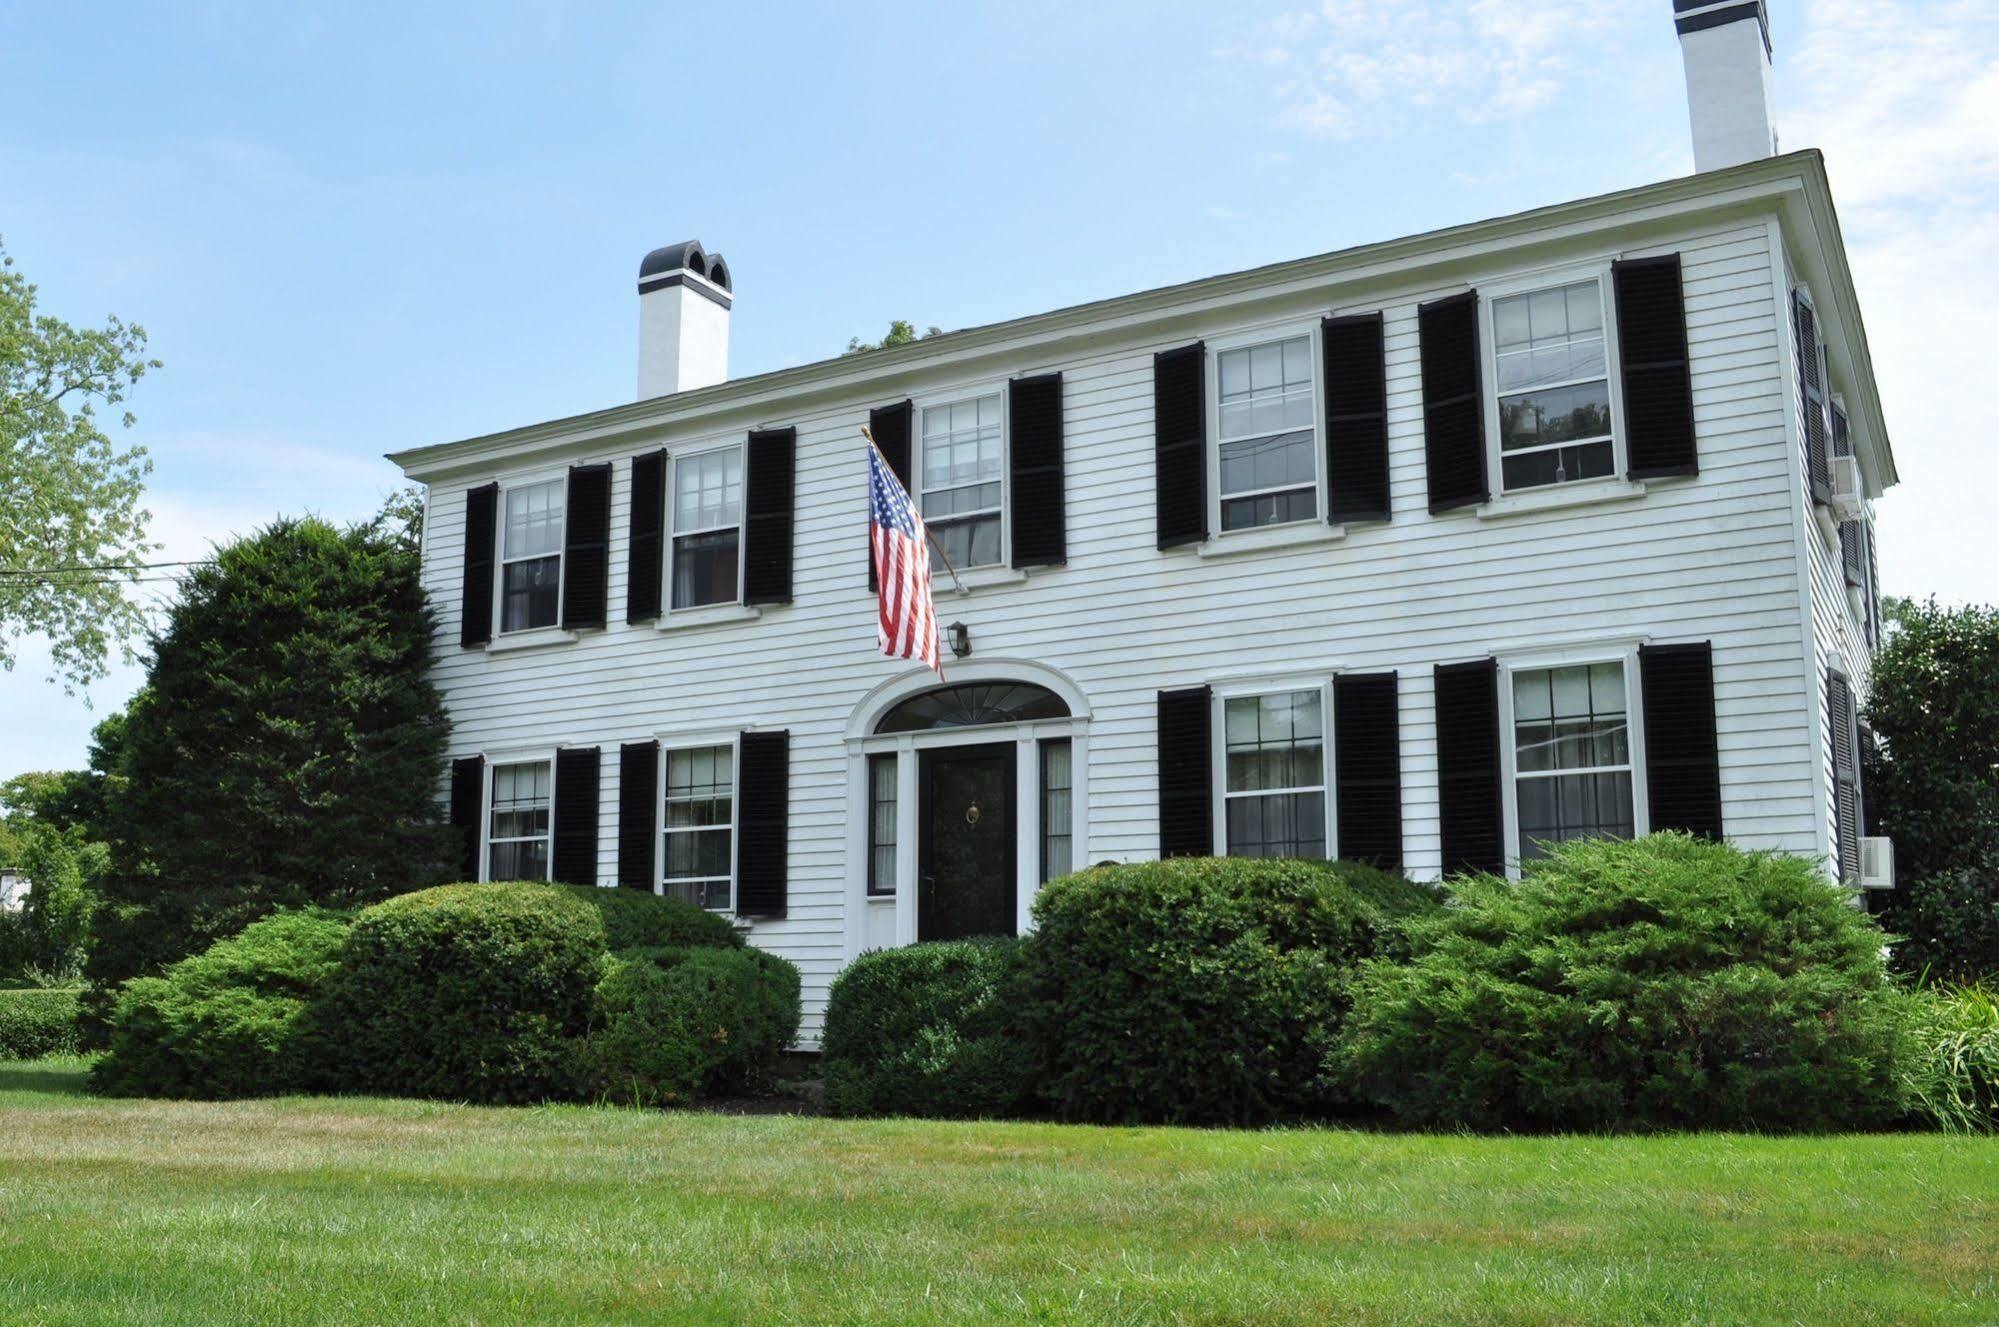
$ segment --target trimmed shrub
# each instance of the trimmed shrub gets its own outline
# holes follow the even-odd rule
[[[1412,1124],[1492,1130],[1598,1130],[1639,1128],[1830,1129],[1884,1123],[1900,1116],[1906,998],[1886,978],[1882,932],[1810,860],[1738,849],[1677,833],[1633,841],[1587,840],[1559,845],[1543,860],[1529,863],[1519,884],[1484,874],[1454,881],[1450,907],[1407,920],[1413,959],[1366,964],[1338,1064],[1354,1090]]]
[[[590,1087],[605,1098],[642,1105],[680,1105],[702,1096],[764,1088],[774,1079],[778,1058],[796,1037],[800,1016],[800,980],[794,964],[756,949],[657,947],[626,951],[616,957],[596,992],[596,1019],[585,1056]]]
[[[572,892],[535,883],[445,885],[390,899],[360,912],[344,946],[340,971],[331,984],[326,1027],[340,1058],[340,1083],[347,1088],[487,1102],[526,1102],[575,1094],[578,1051],[589,1024],[594,991],[605,967],[605,931],[599,912]]]
[[[78,1050],[77,1029],[78,991],[67,989],[0,989],[0,1059],[35,1059],[54,1054],[73,1054]]]
[[[1910,1027],[1914,1043],[1906,1082],[1917,1119],[1950,1132],[1999,1132],[1999,991],[1981,984],[1958,987],[1927,988],[1915,994]]]
[[[832,985],[821,1046],[827,1108],[836,1115],[889,1115],[967,1118],[1018,1115],[1033,1103],[1033,1058],[1020,1026],[1023,966],[1022,941],[996,938],[928,943],[864,953],[843,971]]]
[[[1268,859],[1198,858],[1092,868],[1047,884],[1035,904],[1037,930],[1026,945],[1031,1040],[1040,1048],[1039,1089],[1062,1117],[1072,1120],[1249,1124],[1319,1112],[1335,1104],[1323,1066],[1348,1007],[1353,966],[1395,941],[1395,919],[1434,906],[1430,891],[1367,865]]]
[[[271,916],[167,968],[161,976],[132,979],[123,986],[112,1016],[110,1050],[91,1070],[92,1089],[111,1095],[220,1099],[280,1094],[322,1085],[322,1048],[315,1041],[317,1006],[337,968],[350,923],[343,916],[310,910]]]
[[[608,948],[613,952],[649,947],[704,947],[743,948],[746,942],[727,917],[681,900],[632,889],[617,889],[583,885],[556,885],[556,889],[568,892],[591,904],[600,913]]]

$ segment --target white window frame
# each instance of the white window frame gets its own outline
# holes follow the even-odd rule
[[[1517,742],[1513,697],[1514,673],[1614,662],[1623,665],[1632,785],[1634,838],[1650,833],[1640,649],[1640,641],[1601,643],[1503,655],[1498,658],[1499,721],[1506,875],[1519,879],[1522,863],[1518,799]]]
[[[522,476],[502,484],[498,493],[494,540],[494,588],[490,635],[494,639],[561,630],[566,589],[566,560],[568,508],[568,474],[565,469]],[[504,629],[505,573],[508,562],[532,561],[549,555],[545,554],[511,559],[506,558],[506,499],[509,493],[552,483],[558,485],[561,492],[561,519],[555,556],[558,563],[558,591],[555,621],[546,625]]]
[[[666,535],[663,551],[661,624],[668,623],[676,614],[682,617],[739,607],[743,603],[747,545],[748,463],[746,441],[741,438],[709,439],[677,450],[669,448],[665,519]],[[677,527],[678,470],[681,461],[733,449],[740,455],[741,495],[737,522],[733,526],[718,525],[683,531]],[[715,532],[732,528],[738,533],[737,578],[735,597],[730,600],[676,608],[674,602],[676,538]]]
[[[1583,265],[1537,271],[1479,287],[1479,333],[1487,464],[1493,499],[1543,493],[1559,493],[1627,483],[1626,432],[1611,260],[1604,259]],[[1597,281],[1602,308],[1607,387],[1610,410],[1611,473],[1604,476],[1516,488],[1506,487],[1501,444],[1495,306],[1500,299],[1593,280]],[[1589,378],[1572,380],[1576,383],[1595,381]]]
[[[1320,695],[1322,721],[1321,758],[1324,801],[1326,861],[1338,860],[1336,792],[1333,779],[1334,729],[1332,674],[1312,676],[1251,679],[1211,684],[1211,738],[1212,836],[1218,855],[1229,855],[1227,811],[1231,797],[1267,796],[1314,791],[1311,787],[1260,790],[1231,795],[1227,787],[1227,754],[1226,701],[1292,692],[1315,691]]]
[[[911,405],[911,442],[910,487],[912,501],[918,514],[922,514],[924,493],[923,416],[924,410],[961,404],[996,395],[999,403],[1001,457],[999,559],[993,563],[956,569],[962,573],[985,576],[1011,568],[1011,448],[1010,381],[998,380],[912,399]]]
[[[655,832],[653,838],[653,858],[652,883],[655,894],[666,895],[665,864],[666,809],[669,786],[669,757],[672,752],[719,747],[728,747],[730,763],[731,810],[727,827],[730,832],[730,851],[728,905],[724,908],[708,908],[704,910],[731,917],[737,916],[740,801],[740,731],[663,734],[658,736],[659,749],[656,760]],[[710,825],[700,829],[711,830],[722,827]]]
[[[1240,540],[1279,531],[1308,530],[1329,525],[1329,499],[1326,461],[1324,360],[1321,321],[1315,319],[1263,325],[1209,340],[1205,344],[1206,480],[1208,525],[1213,539]],[[1312,519],[1224,531],[1221,518],[1223,498],[1220,488],[1221,406],[1220,358],[1223,353],[1302,337],[1307,340],[1312,387],[1312,452],[1314,469],[1315,515]]]
[[[544,880],[553,880],[554,840],[556,809],[555,748],[532,748],[482,753],[483,765],[478,876],[478,882],[491,882],[491,861],[494,782],[497,769],[503,766],[525,765],[538,763],[546,765],[549,775],[549,821],[547,863]],[[506,838],[499,842],[524,842],[542,836],[528,836],[523,838]]]

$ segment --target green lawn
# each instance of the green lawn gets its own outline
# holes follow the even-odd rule
[[[0,1321],[11,1323],[1117,1323],[1999,1322],[1999,1141],[1921,1135],[1828,1138],[1483,1139],[1318,1131],[1264,1133],[724,1117],[583,1108],[487,1109],[376,1099],[300,1099],[219,1105],[92,1100],[74,1062],[0,1066]]]

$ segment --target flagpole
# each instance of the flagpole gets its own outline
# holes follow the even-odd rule
[[[961,579],[926,521],[923,523],[926,536],[931,546],[941,560],[954,583],[954,587],[962,596],[966,591]],[[872,434],[870,425],[862,424],[861,431],[869,446],[879,451],[878,445]]]

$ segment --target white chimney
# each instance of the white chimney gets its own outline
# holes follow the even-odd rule
[[[640,400],[719,384],[727,379],[730,310],[733,298],[731,274],[721,254],[706,254],[697,240],[657,248],[643,258],[639,276],[640,317],[637,395]]]
[[[1674,0],[1675,18],[1685,66],[1696,172],[1716,170],[1776,155],[1776,142],[1768,20],[1763,0]]]

